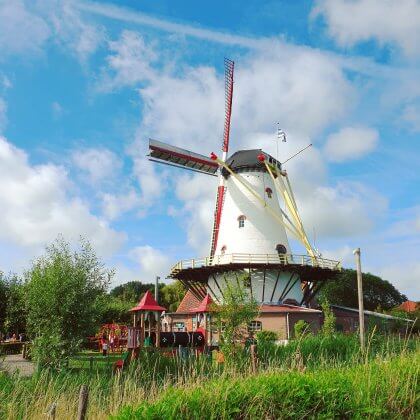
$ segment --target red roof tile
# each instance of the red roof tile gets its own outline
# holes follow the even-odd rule
[[[213,309],[213,300],[209,294],[208,293],[202,301],[201,301],[200,305],[196,308],[195,312],[201,312],[199,313],[206,312],[211,312]]]
[[[277,313],[281,312],[286,313],[294,312],[307,313],[322,313],[322,311],[298,306],[284,304],[280,305],[269,305],[263,304],[260,308],[260,313]]]
[[[398,309],[400,309],[406,312],[413,312],[417,310],[420,305],[416,302],[407,300],[408,301],[403,302],[399,307],[398,305]]]
[[[129,311],[166,311],[166,308],[163,307],[159,305],[158,304],[150,291],[146,291],[146,292],[138,304]]]
[[[189,290],[188,290],[181,302],[176,311],[176,313],[180,313],[180,312],[184,313],[195,312],[196,308],[200,305],[200,300]]]

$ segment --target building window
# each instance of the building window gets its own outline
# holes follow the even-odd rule
[[[248,332],[257,332],[262,330],[262,323],[259,321],[251,321],[248,325]]]
[[[237,220],[238,220],[238,224],[239,228],[243,228],[244,227],[244,223],[246,218],[244,215],[240,215],[242,216],[239,216]]]
[[[267,187],[265,190],[265,191],[267,195],[267,197],[271,199],[272,197],[272,192],[271,188]]]
[[[276,246],[276,250],[278,254],[286,254],[287,252],[287,248],[282,244],[277,244]]]

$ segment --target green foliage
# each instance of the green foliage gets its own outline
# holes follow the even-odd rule
[[[248,281],[249,277],[247,273],[238,276],[236,273],[227,273],[225,276],[225,282],[226,286],[223,290],[223,304],[217,307],[217,316],[220,327],[223,325],[223,331],[221,335],[222,344],[221,347],[227,361],[231,362],[236,354],[237,356],[240,352],[238,344],[243,342],[245,338],[248,334],[247,330],[248,324],[258,316],[259,310],[258,305],[254,299],[250,296],[243,284]]]
[[[171,387],[152,401],[145,401],[135,408],[126,407],[113,419],[126,420],[131,419],[192,418],[286,418],[290,419],[317,418],[414,418],[416,410],[416,399],[415,397],[419,358],[417,354],[398,358],[386,363],[378,360],[366,365],[343,369],[336,368],[304,373],[293,371],[286,374],[274,372],[244,378],[242,377],[224,378],[185,388]]]
[[[26,273],[27,305],[28,316],[27,321],[28,331],[33,339],[32,355],[42,366],[48,365],[59,366],[61,361],[77,351],[84,337],[95,333],[101,312],[100,299],[104,294],[109,281],[113,273],[106,270],[95,254],[92,248],[88,242],[82,241],[79,251],[72,252],[69,245],[62,239],[58,239],[46,249],[46,254],[34,262],[32,268]]]
[[[407,299],[405,295],[401,294],[390,282],[372,274],[368,273],[363,273],[363,283],[364,309],[373,311],[379,306],[387,310],[399,305]],[[326,282],[325,286],[321,289],[319,296],[320,301],[326,299],[332,304],[340,305],[354,308],[358,308],[357,278],[355,270],[345,269],[332,281]]]
[[[294,325],[294,335],[296,339],[299,339],[306,335],[310,333],[310,325],[305,321],[301,319],[302,320],[298,320]]]
[[[324,320],[321,331],[324,336],[331,336],[334,334],[335,330],[336,323],[336,319],[327,300],[324,300],[324,301],[321,305],[323,311],[324,319]]]
[[[143,283],[140,281],[131,281],[117,286],[110,291],[110,295],[113,297],[116,297],[125,302],[129,302],[133,304],[137,303],[142,295],[147,291],[154,293],[155,289],[155,284],[151,283]]]
[[[177,280],[169,284],[163,286],[160,290],[160,296],[159,303],[163,306],[168,309],[169,312],[175,312],[182,300],[187,291],[187,289]]]
[[[266,343],[272,343],[276,341],[278,337],[277,338],[277,333],[273,331],[264,330],[256,333],[256,337],[257,343],[258,345],[262,345]]]
[[[24,284],[18,276],[14,275],[5,276],[0,271],[0,332],[14,334],[18,335],[18,334],[26,331],[26,318],[24,294]]]
[[[98,297],[98,301],[100,313],[99,323],[102,324],[118,323],[119,324],[130,324],[132,315],[129,311],[133,306],[133,304],[129,302],[120,299],[111,295],[106,295]]]

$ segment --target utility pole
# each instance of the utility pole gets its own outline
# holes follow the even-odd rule
[[[155,289],[155,299],[158,304],[159,302],[159,283],[160,277],[158,276],[156,276]]]
[[[358,248],[353,251],[354,256],[355,254],[356,262],[357,278],[358,296],[359,318],[360,345],[363,352],[365,348],[365,334],[364,317],[363,294],[362,280],[361,261],[361,255],[360,248]]]

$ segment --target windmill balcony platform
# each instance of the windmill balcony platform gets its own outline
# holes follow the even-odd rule
[[[201,282],[205,282],[211,274],[247,269],[252,269],[289,271],[298,273],[302,280],[310,281],[323,280],[328,278],[332,278],[342,270],[341,263],[342,262],[318,257],[312,257],[308,255],[284,254],[258,254],[234,253],[196,259],[184,260],[180,261],[172,267],[169,277],[182,280],[186,279]]]

